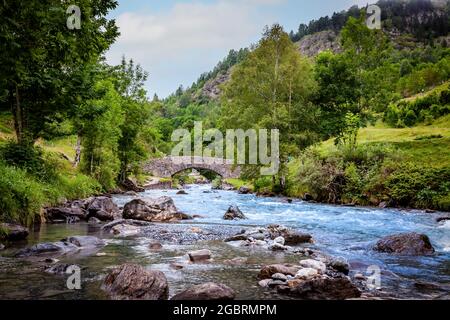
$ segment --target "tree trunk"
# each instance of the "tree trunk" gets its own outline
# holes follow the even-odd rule
[[[76,152],[73,166],[76,168],[77,168],[81,160],[81,135],[82,134],[78,133],[77,138],[77,142],[76,146],[75,151]]]
[[[14,89],[15,93],[13,93],[13,90],[10,90],[10,95],[11,111],[13,116],[14,122],[14,126],[17,142],[20,144],[24,143],[23,124],[23,114],[21,105],[19,89],[17,84],[16,84]]]

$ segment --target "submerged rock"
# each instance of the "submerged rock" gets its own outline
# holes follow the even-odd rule
[[[246,219],[245,215],[242,212],[237,206],[230,206],[228,210],[225,214],[223,218],[225,220],[239,220]]]
[[[69,237],[61,241],[73,244],[79,248],[102,247],[106,245],[106,243],[102,240],[96,237],[90,236],[72,236],[74,237]]]
[[[136,199],[126,204],[124,208],[123,215],[124,219],[130,219],[146,221],[151,222],[170,222],[182,220],[189,219],[190,217],[179,212],[175,206],[173,199],[169,197],[161,197],[157,199],[149,200]]]
[[[5,233],[0,233],[0,239],[10,241],[18,241],[23,240],[27,238],[29,234],[29,230],[26,228],[20,225],[16,224],[4,223],[0,223],[0,229]]]
[[[69,253],[74,253],[86,249],[92,249],[99,248],[105,246],[105,242],[102,240],[95,237],[87,236],[78,236],[74,237],[70,237],[61,241],[57,242],[49,243],[43,243],[37,244],[31,247],[20,250],[16,254],[17,257],[29,257],[45,255],[61,255]]]
[[[168,300],[169,290],[168,283],[164,273],[157,271],[149,271],[140,266],[132,264],[125,264],[120,267],[115,269],[108,274],[103,283],[102,287],[110,296],[113,300]]]
[[[65,275],[67,271],[72,265],[68,264],[58,264],[56,265],[55,265],[48,267],[45,268],[45,272],[48,273],[58,275]]]
[[[130,237],[139,235],[141,233],[141,229],[140,227],[127,224],[118,224],[111,228],[111,233],[112,233],[117,236],[124,237]]]
[[[416,256],[433,254],[435,250],[432,245],[428,236],[426,235],[415,233],[408,233],[402,234],[389,236],[384,238],[377,242],[374,248],[375,251],[394,254]]]
[[[134,220],[124,219],[119,219],[121,220],[116,220],[102,226],[102,230],[107,232],[111,232],[114,227],[120,225],[125,225],[139,227],[146,227],[152,225],[151,223],[143,221]]]
[[[92,226],[97,226],[101,224],[101,220],[97,218],[93,217],[91,217],[88,222],[89,225]]]
[[[225,300],[235,300],[235,293],[232,289],[225,285],[210,282],[192,287],[174,296],[171,300],[197,301],[203,301],[208,300],[212,301]]]
[[[176,193],[178,195],[188,195],[188,194],[185,190],[181,190]]]

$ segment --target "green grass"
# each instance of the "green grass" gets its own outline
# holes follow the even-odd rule
[[[235,188],[238,189],[244,186],[250,188],[253,192],[254,187],[252,183],[251,182],[240,179],[231,178],[229,179],[225,179],[225,182],[231,185]]]
[[[431,126],[421,125],[411,128],[402,128],[398,129],[388,127],[380,122],[373,126],[361,129],[359,133],[358,140],[358,144],[390,144],[400,151],[405,161],[410,161],[419,164],[426,164],[435,167],[443,167],[450,166],[450,114],[437,120]],[[324,156],[331,153],[337,149],[334,144],[334,140],[330,139],[315,147]],[[443,138],[436,138],[441,135]]]

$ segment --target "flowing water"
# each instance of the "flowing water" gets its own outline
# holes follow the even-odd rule
[[[324,205],[301,202],[287,203],[283,198],[260,198],[253,195],[240,195],[235,192],[219,191],[212,192],[210,186],[192,186],[187,189],[188,195],[177,195],[175,190],[149,190],[139,196],[153,198],[167,195],[173,198],[178,209],[190,215],[201,215],[197,219],[178,225],[167,225],[167,228],[178,228],[193,236],[192,227],[208,230],[226,231],[232,234],[246,227],[279,224],[312,234],[315,241],[312,247],[330,255],[345,257],[352,265],[352,273],[366,273],[369,266],[377,266],[382,269],[381,282],[383,290],[391,293],[398,298],[450,298],[448,287],[450,283],[450,223],[442,224],[436,223],[437,214],[426,214],[420,211],[403,211],[391,209],[362,208]],[[171,296],[191,285],[212,281],[224,283],[236,290],[239,299],[255,299],[284,298],[267,292],[258,287],[256,277],[262,265],[278,263],[296,263],[299,257],[260,250],[234,247],[221,241],[196,242],[189,244],[163,243],[164,249],[156,252],[148,249],[150,238],[144,237],[121,239],[102,234],[98,228],[93,228],[85,224],[72,225],[45,225],[30,236],[27,243],[19,244],[2,252],[0,258],[0,299],[107,299],[100,287],[102,280],[111,268],[124,263],[131,262],[143,265],[149,269],[162,270],[169,280]],[[99,251],[107,255],[74,255],[61,258],[61,262],[79,265],[82,269],[82,290],[67,290],[65,276],[50,275],[44,272],[42,263],[19,260],[11,256],[18,248],[40,242],[56,241],[71,235],[94,235],[106,239],[108,245]],[[404,232],[427,233],[437,251],[435,255],[428,257],[404,257],[375,253],[370,248],[381,237]],[[209,248],[213,254],[213,262],[206,264],[188,264],[186,254],[189,250]],[[221,218],[230,205],[238,205],[249,219],[241,221],[225,221]],[[117,196],[113,199],[122,206],[133,198],[126,196]],[[236,265],[228,262],[235,258],[245,258],[246,263]],[[175,270],[171,266],[174,262],[184,264],[183,270]]]

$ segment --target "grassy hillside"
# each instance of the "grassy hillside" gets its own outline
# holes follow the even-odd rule
[[[363,145],[368,144],[390,144],[396,149],[402,152],[404,161],[410,161],[419,165],[425,164],[436,167],[443,167],[450,166],[450,114],[437,120],[431,125],[421,125],[410,128],[391,128],[380,121],[377,125],[361,129],[358,138],[358,143]],[[337,151],[337,147],[334,144],[334,140],[330,139],[317,147],[317,150],[324,155]]]

